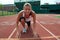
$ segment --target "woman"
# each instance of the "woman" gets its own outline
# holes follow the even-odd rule
[[[32,10],[31,5],[32,4],[26,3],[25,3],[23,7],[23,10],[22,10],[18,13],[17,22],[16,21],[17,25],[17,29],[18,31],[18,27],[19,21],[21,23],[23,27],[23,31],[21,32],[25,33],[27,29],[25,28],[25,24],[26,22],[28,26],[28,30],[31,26],[31,18],[33,18],[33,26],[35,30],[36,17],[36,13]]]

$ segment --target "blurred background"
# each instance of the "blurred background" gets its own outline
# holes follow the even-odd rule
[[[0,0],[0,16],[13,15],[17,14],[17,13],[23,9],[23,7],[24,3],[29,2],[27,3],[31,3],[32,7],[33,10],[38,14],[60,14],[60,0]]]

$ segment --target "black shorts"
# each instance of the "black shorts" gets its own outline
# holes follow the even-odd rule
[[[27,23],[28,27],[30,27],[31,21],[26,21],[24,17],[20,17],[19,21],[21,22],[21,19],[24,19],[25,23]]]

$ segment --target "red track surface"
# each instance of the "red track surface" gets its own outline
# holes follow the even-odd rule
[[[36,31],[38,33],[39,37],[41,40],[57,40],[60,39],[60,18],[55,18],[54,16],[58,15],[58,14],[37,14]],[[17,15],[14,15],[14,16],[2,16],[0,17],[0,38],[3,38],[4,39],[4,38],[9,38],[10,35],[11,35],[12,32],[15,28],[16,27],[16,24],[15,23],[16,23],[16,17],[17,17]],[[33,40],[32,37],[33,34],[32,32],[29,32],[27,34],[23,34],[21,35],[21,38],[29,38]],[[13,33],[13,35],[11,36],[11,38],[16,38],[16,31]],[[19,25],[19,29],[22,30],[22,25],[21,24]],[[32,30],[33,30],[33,27],[32,27]],[[47,28],[45,29],[43,27]],[[51,32],[51,33],[48,33]],[[37,39],[35,38],[37,40],[38,38]],[[46,30],[46,29],[48,29]],[[47,30],[49,30],[47,31]],[[50,31],[48,32],[48,31]],[[51,33],[53,33],[51,34]]]

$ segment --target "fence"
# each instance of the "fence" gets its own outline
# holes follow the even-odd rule
[[[2,16],[13,15],[17,14],[16,7],[13,5],[4,5],[0,6],[0,16]]]
[[[0,16],[12,15],[17,14],[17,12],[13,11],[15,12],[4,11],[0,11]]]

